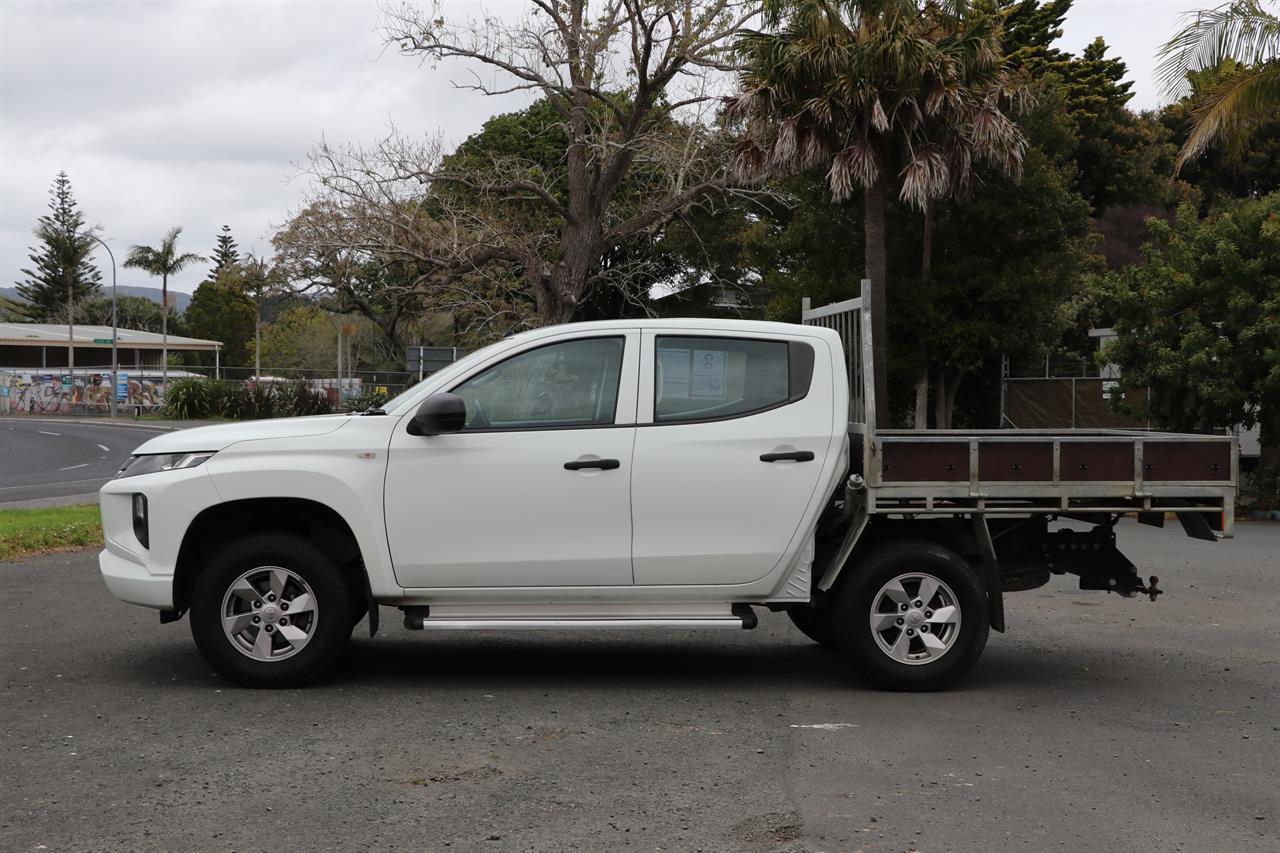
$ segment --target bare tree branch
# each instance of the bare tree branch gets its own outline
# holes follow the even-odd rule
[[[712,196],[751,184],[727,168],[732,151],[716,110],[734,81],[721,72],[730,68],[734,38],[758,9],[754,0],[608,0],[595,6],[584,0],[533,0],[517,21],[487,15],[453,23],[432,9],[405,4],[384,8],[383,38],[405,55],[433,65],[456,59],[469,65],[470,80],[454,82],[459,89],[493,95],[536,90],[557,117],[547,132],[563,143],[563,153],[547,162],[545,145],[523,150],[472,155],[466,147],[447,157],[439,139],[409,140],[394,129],[372,146],[337,148],[321,141],[300,170],[313,187],[304,207],[277,237],[277,246],[294,257],[300,282],[351,294],[351,304],[377,311],[380,301],[464,313],[476,328],[493,330],[569,320],[594,290],[616,288],[626,302],[639,306],[652,283],[652,265],[622,249]],[[390,270],[377,297],[358,291],[376,270]]]

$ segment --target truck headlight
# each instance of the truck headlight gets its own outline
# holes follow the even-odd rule
[[[136,455],[130,457],[119,470],[115,476],[121,478],[164,471],[177,470],[198,466],[212,456],[215,452],[187,452],[189,453]]]

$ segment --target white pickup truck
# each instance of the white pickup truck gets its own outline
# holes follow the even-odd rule
[[[538,329],[477,351],[376,409],[364,413],[262,421],[182,430],[145,442],[100,493],[106,544],[100,572],[118,599],[159,609],[162,623],[189,613],[195,643],[216,670],[244,686],[294,686],[314,679],[334,664],[362,617],[377,631],[379,605],[399,607],[409,629],[752,628],[757,608],[786,612],[805,635],[836,648],[875,685],[923,691],[949,685],[975,665],[991,627],[1003,631],[1003,593],[1042,585],[1052,573],[1079,573],[1082,588],[1157,595],[1115,547],[1114,521],[1128,511],[1157,524],[1173,511],[1191,535],[1212,539],[1231,534],[1236,455],[1231,437],[1111,432],[875,432],[864,297],[811,314],[810,325],[714,320],[607,321]],[[1097,522],[1088,532],[1049,528],[1059,517]]]

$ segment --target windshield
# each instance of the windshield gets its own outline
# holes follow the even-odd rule
[[[500,341],[468,354],[444,368],[437,373],[424,378],[424,382],[445,373],[451,373],[462,370],[479,359],[486,356],[498,343],[504,342]],[[388,413],[394,412],[397,407],[402,405],[419,392],[421,383],[414,385],[387,401],[381,408]]]

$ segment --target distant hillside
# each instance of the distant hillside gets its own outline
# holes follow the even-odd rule
[[[117,289],[120,295],[140,296],[149,299],[157,304],[161,303],[162,292],[160,288],[143,286],[119,285]],[[178,291],[171,290],[172,297],[176,299],[176,309],[179,313],[185,310],[191,299],[191,294]],[[17,290],[12,287],[0,287],[0,296],[15,300],[20,300]],[[104,296],[110,296],[110,285],[102,287]]]

